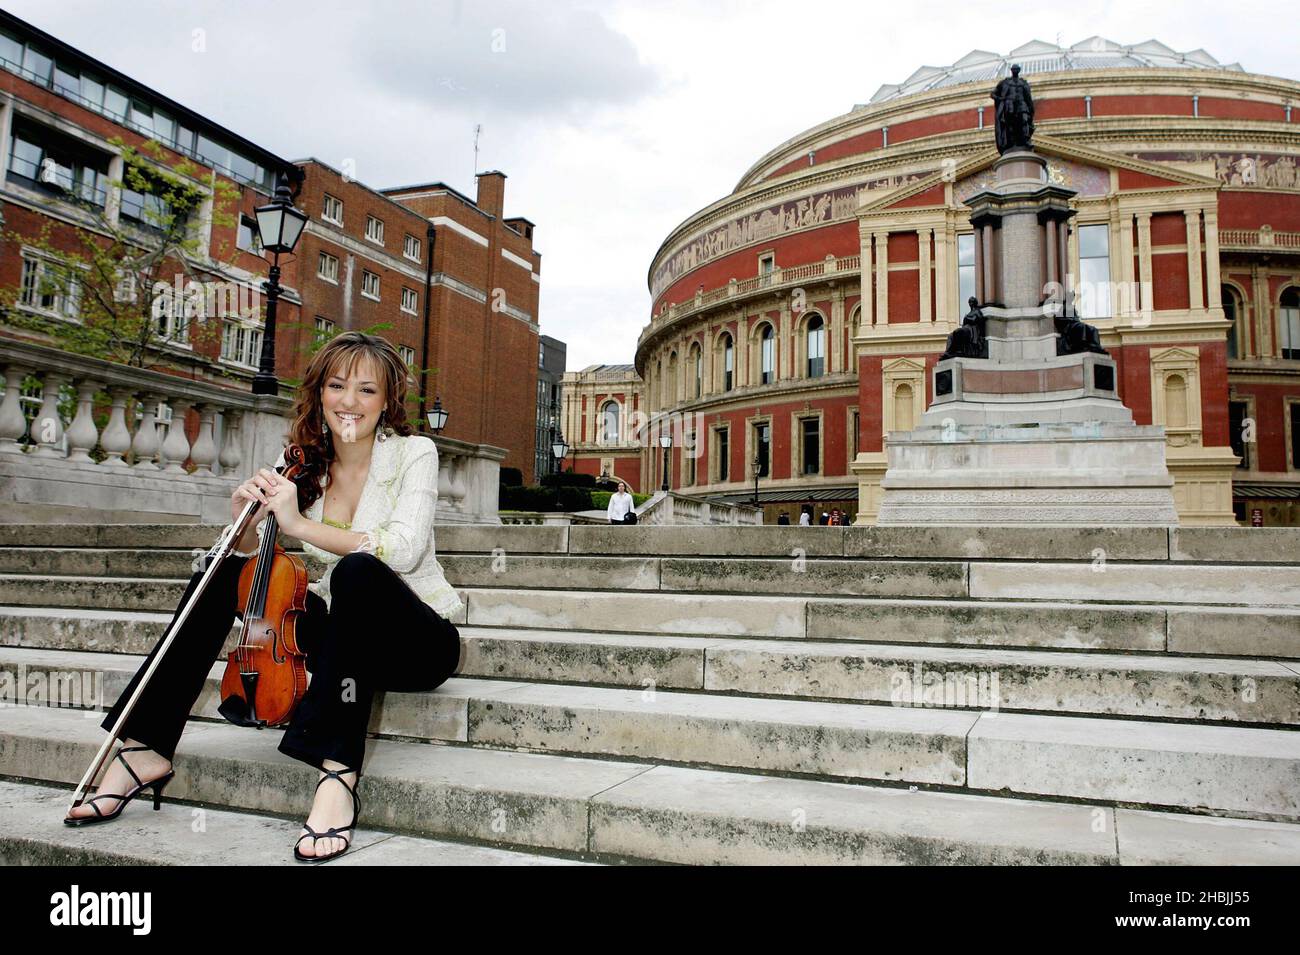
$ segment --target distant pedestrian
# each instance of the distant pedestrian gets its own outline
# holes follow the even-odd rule
[[[783,510],[778,519],[777,524],[787,526],[791,524],[789,517],[788,512]]]
[[[827,512],[822,512],[819,521],[819,526],[827,526],[829,522],[829,516]]]
[[[626,483],[619,481],[616,492],[610,497],[607,509],[607,515],[610,524],[631,524],[636,523],[633,497],[626,491]]]
[[[801,510],[799,521],[799,525],[805,527],[811,525],[811,509],[805,506]]]
[[[841,526],[842,522],[841,517],[841,511],[837,508],[832,509],[829,523],[832,526]]]

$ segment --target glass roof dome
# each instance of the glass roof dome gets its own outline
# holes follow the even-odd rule
[[[948,67],[922,66],[902,83],[882,85],[866,104],[859,104],[858,109],[908,95],[975,81],[993,82],[1009,74],[1012,64],[1019,64],[1024,75],[1060,71],[1156,67],[1244,71],[1239,63],[1224,64],[1202,49],[1181,53],[1155,40],[1125,46],[1095,35],[1069,47],[1034,40],[1004,55],[975,49]]]

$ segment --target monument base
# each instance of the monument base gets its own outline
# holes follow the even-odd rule
[[[882,494],[877,521],[880,525],[936,525],[989,524],[1027,526],[1048,524],[1177,525],[1179,521],[1173,494],[1174,482],[1166,466],[1164,427],[1113,422],[1031,423],[1014,425],[924,426],[909,432],[891,434],[886,443],[888,469],[881,483]]]

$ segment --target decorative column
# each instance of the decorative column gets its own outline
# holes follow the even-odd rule
[[[842,372],[845,366],[844,355],[845,351],[844,336],[845,315],[844,298],[844,290],[842,284],[837,284],[831,291],[831,327],[827,335],[826,364],[828,373]]]
[[[888,232],[878,232],[873,236],[876,252],[876,297],[875,320],[876,324],[883,325],[888,324]]]
[[[796,349],[793,332],[793,322],[788,298],[782,297],[779,304],[778,359],[776,366],[779,379],[787,380],[794,377],[794,353]]]
[[[34,455],[41,457],[64,457],[63,444],[64,430],[58,409],[60,386],[70,380],[69,376],[58,372],[48,371],[44,374],[42,404],[35,418],[31,424],[31,437],[36,445]]]
[[[873,235],[860,225],[860,303],[861,311],[860,326],[863,333],[869,333],[874,322],[873,262],[872,257]]]
[[[76,383],[78,394],[77,411],[67,431],[69,447],[69,460],[89,463],[93,463],[90,453],[98,442],[98,430],[94,422],[93,413],[94,396],[102,387],[101,383],[83,379]]]
[[[942,228],[935,230],[934,258],[935,294],[935,307],[934,322],[946,324],[952,320],[951,295],[949,285],[949,245],[956,240],[952,222],[946,222]]]
[[[166,437],[161,448],[161,458],[162,470],[166,473],[181,474],[185,473],[183,465],[190,455],[190,445],[185,428],[187,414],[193,403],[187,399],[177,398],[169,402],[172,414]]]
[[[735,388],[743,388],[749,385],[748,373],[750,344],[746,316],[738,310],[734,317],[736,324],[734,336],[733,363],[733,384]],[[652,451],[657,455],[658,449],[652,447]]]
[[[926,228],[917,230],[918,243],[919,291],[919,322],[923,324],[931,323],[934,319],[931,307],[931,253],[930,246],[932,229]]]
[[[132,391],[129,387],[113,386],[108,389],[111,400],[110,420],[100,437],[100,444],[107,456],[101,465],[113,467],[127,467],[122,457],[131,446],[131,436],[125,422],[125,404]]]
[[[131,447],[135,461],[133,468],[140,470],[159,470],[158,465],[153,461],[159,450],[158,432],[156,424],[156,407],[163,397],[158,393],[142,392],[138,397],[142,404],[143,416],[137,428]]]
[[[194,405],[200,414],[200,425],[198,437],[191,450],[190,457],[196,467],[195,476],[212,477],[216,475],[212,466],[218,456],[213,434],[215,407],[208,402]]]
[[[1194,311],[1205,309],[1205,302],[1202,281],[1201,246],[1200,237],[1200,214],[1199,210],[1185,210],[1187,257],[1189,292],[1189,308]]]
[[[1222,300],[1217,213],[1216,208],[1207,208],[1203,210],[1204,219],[1205,247],[1206,287],[1208,298],[1207,306],[1218,314],[1222,315]]]
[[[981,261],[983,278],[983,289],[985,297],[991,301],[999,301],[1001,292],[997,277],[998,271],[998,265],[994,247],[993,224],[987,221],[982,224],[980,231],[979,243],[982,249]]]
[[[0,453],[23,453],[22,445],[18,443],[27,430],[27,423],[21,407],[21,385],[24,378],[34,370],[30,367],[16,364],[4,365],[5,389],[3,400],[0,404]]]
[[[232,408],[222,412],[223,426],[222,430],[223,442],[218,460],[223,475],[239,475],[239,469],[242,462],[240,435],[243,413]],[[184,419],[182,415],[181,422],[181,434],[184,438]],[[173,422],[175,422],[175,411],[173,411]]]

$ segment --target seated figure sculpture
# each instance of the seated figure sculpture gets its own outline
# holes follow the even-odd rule
[[[963,318],[961,326],[949,334],[944,352],[939,360],[955,357],[988,358],[987,343],[984,332],[986,319],[973,295],[968,299],[969,311]]]

